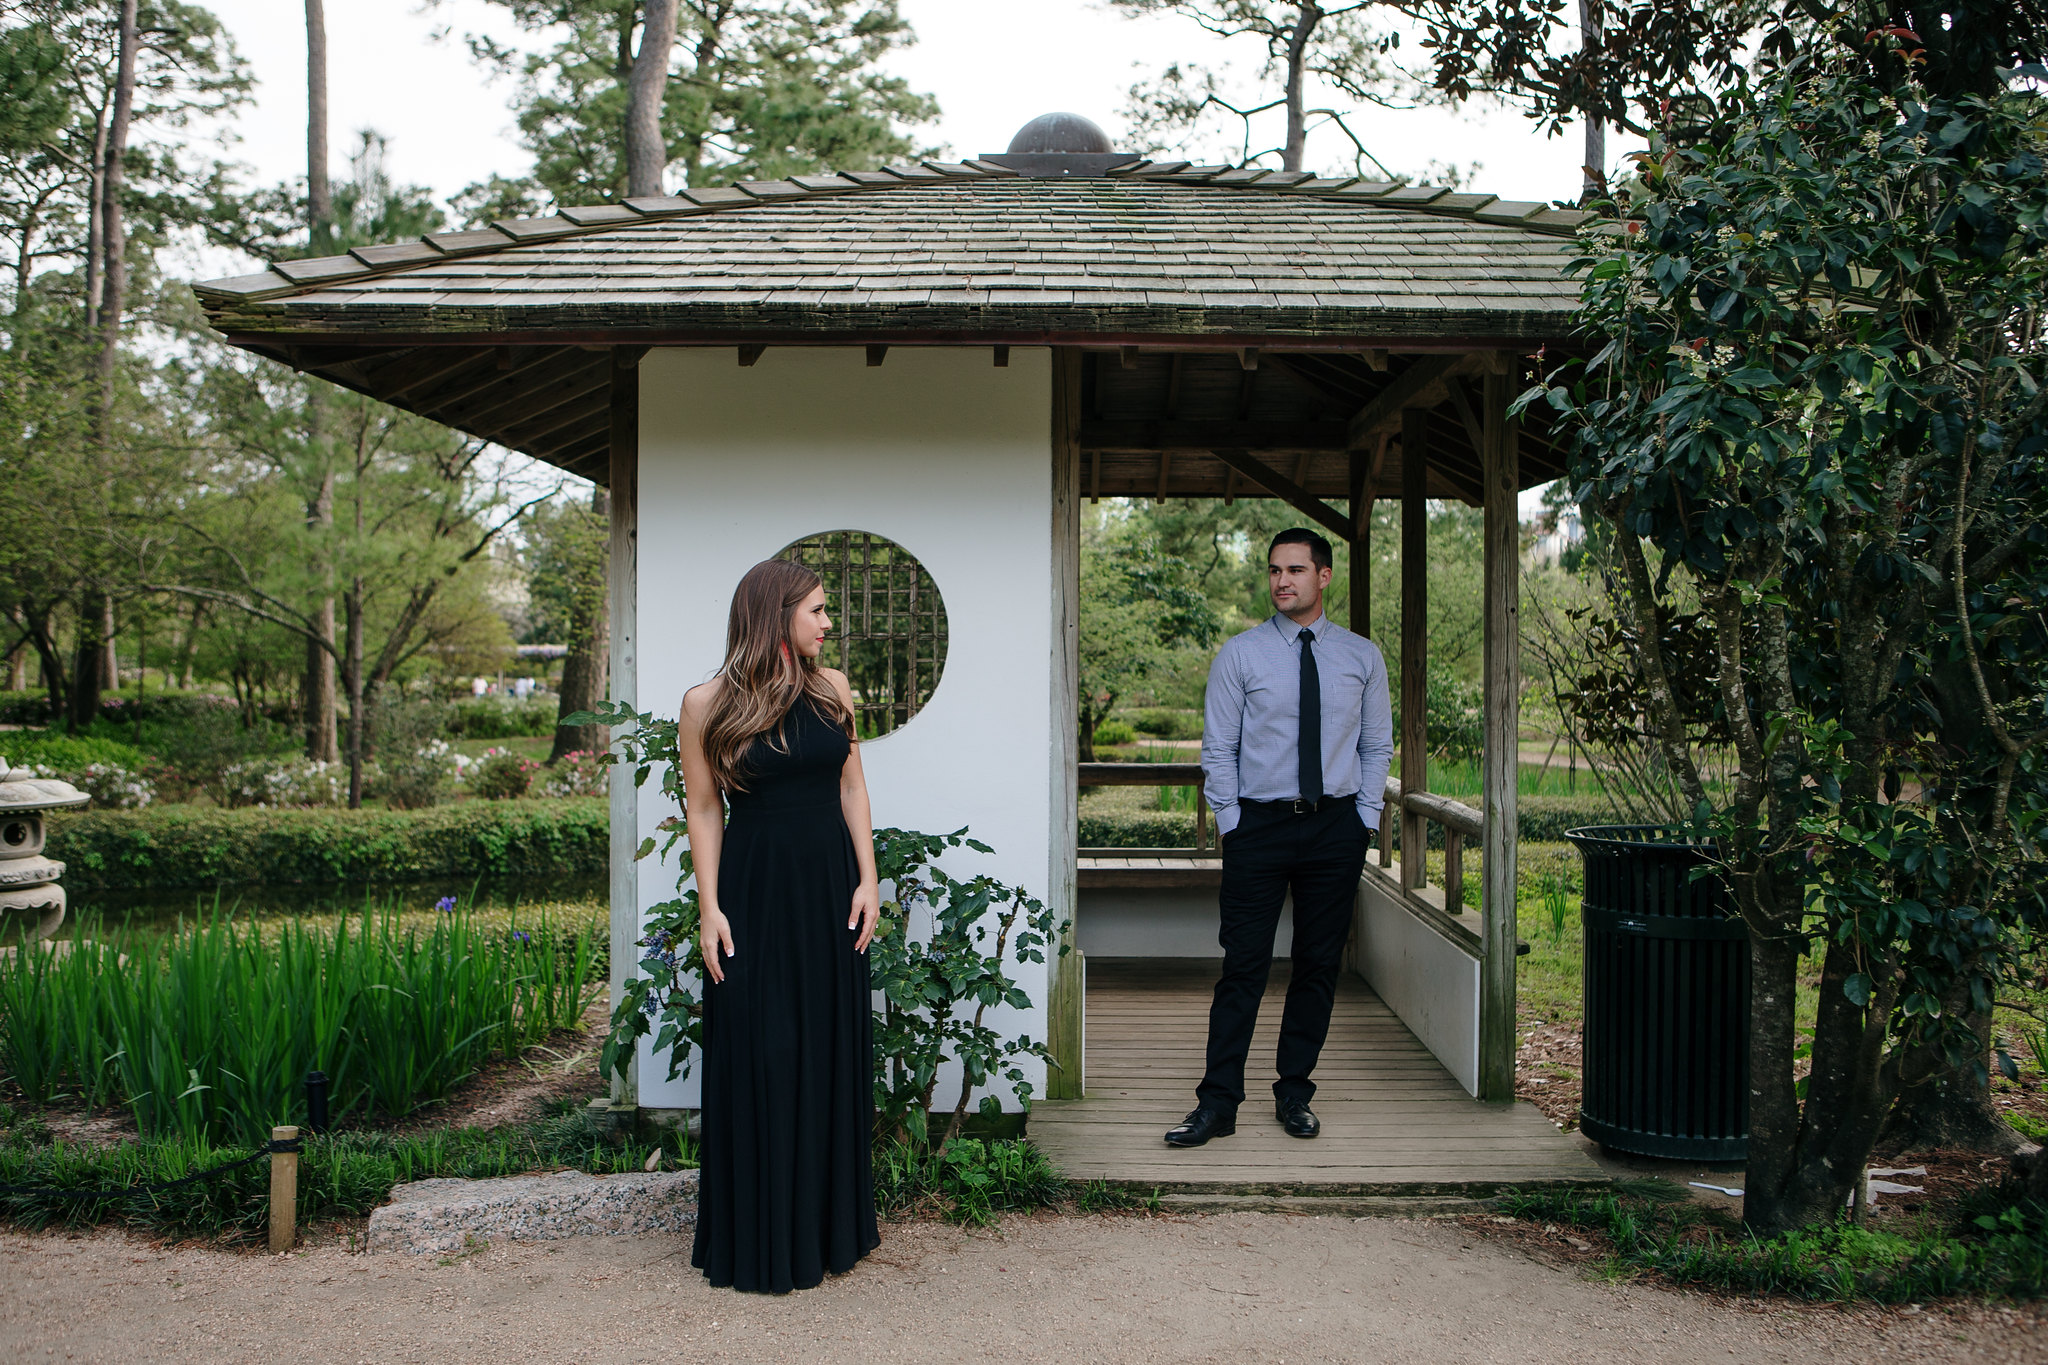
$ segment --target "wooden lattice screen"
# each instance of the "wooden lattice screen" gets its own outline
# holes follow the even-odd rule
[[[844,670],[855,694],[857,731],[864,739],[885,734],[905,724],[929,701],[944,669],[949,631],[944,603],[931,577],[914,557],[887,538],[844,529],[804,538],[783,550],[779,557],[799,561],[820,574],[834,626],[820,662]]]

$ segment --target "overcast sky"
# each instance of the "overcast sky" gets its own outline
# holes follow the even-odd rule
[[[1064,109],[1094,118],[1122,144],[1121,108],[1131,83],[1173,59],[1233,65],[1248,83],[1259,57],[1256,47],[1222,43],[1181,19],[1124,20],[1096,0],[900,0],[919,41],[889,62],[915,89],[935,96],[942,111],[937,126],[916,132],[961,157],[1002,150],[1018,126],[1040,113]],[[329,0],[331,156],[340,176],[358,129],[373,128],[390,138],[389,170],[397,182],[427,185],[442,198],[493,173],[521,174],[530,163],[513,136],[506,83],[491,83],[470,58],[462,36],[483,31],[515,45],[527,40],[486,0]],[[1578,137],[1546,138],[1515,112],[1468,109],[1364,110],[1350,121],[1374,154],[1396,172],[1419,173],[1431,162],[1481,166],[1473,186],[1505,197],[1546,200],[1577,193]],[[207,0],[232,33],[259,80],[255,104],[238,122],[235,154],[267,182],[304,176],[305,42],[302,7],[290,0]],[[1350,169],[1349,146],[1333,130],[1311,140],[1311,168]]]

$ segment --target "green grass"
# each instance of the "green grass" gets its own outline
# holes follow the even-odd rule
[[[643,1170],[655,1148],[632,1137],[616,1143],[604,1137],[573,1102],[564,1102],[559,1111],[532,1125],[486,1129],[458,1129],[419,1134],[341,1133],[306,1139],[299,1175],[299,1222],[369,1215],[399,1183],[438,1177],[482,1179],[565,1167],[603,1175]],[[0,1217],[31,1230],[49,1226],[122,1225],[160,1234],[254,1240],[268,1224],[268,1164],[260,1162],[140,1200],[73,1200],[34,1195],[0,1195]],[[0,1184],[37,1184],[69,1189],[110,1189],[174,1179],[250,1155],[254,1147],[183,1138],[151,1139],[105,1148],[42,1140],[0,1111]],[[662,1167],[669,1169],[695,1167],[696,1145],[671,1133],[663,1138]]]
[[[1816,1301],[1897,1303],[1954,1297],[2037,1298],[2048,1292],[2048,1203],[2023,1196],[2015,1187],[1986,1189],[1967,1201],[1952,1224],[1908,1235],[1842,1223],[1764,1238],[1748,1236],[1674,1191],[1652,1198],[1637,1189],[1595,1194],[1548,1192],[1511,1193],[1500,1201],[1503,1213],[1533,1221],[1560,1224],[1604,1235],[1612,1247],[1610,1269],[1619,1273],[1652,1273],[1676,1284],[1751,1294],[1774,1294]]]
[[[387,912],[322,922],[287,920],[257,925],[219,915],[171,935],[96,940],[88,933],[59,949],[31,948],[0,958],[0,1065],[32,1103],[73,1096],[93,1105],[125,1104],[145,1137],[180,1137],[188,1143],[261,1140],[273,1125],[303,1121],[303,1076],[315,1068],[327,1072],[335,1118],[360,1110],[399,1116],[447,1095],[493,1055],[509,1056],[577,1022],[605,987],[600,930],[538,920],[506,927],[457,911],[422,927]]]

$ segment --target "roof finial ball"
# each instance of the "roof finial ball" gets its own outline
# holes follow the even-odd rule
[[[1108,135],[1093,121],[1073,113],[1054,112],[1042,115],[1025,124],[1012,138],[1005,154],[1107,154],[1114,150]]]

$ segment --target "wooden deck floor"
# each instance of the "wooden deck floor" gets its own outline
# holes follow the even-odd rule
[[[1067,1177],[1171,1192],[1360,1195],[1490,1194],[1512,1185],[1603,1183],[1606,1178],[1576,1144],[1527,1103],[1485,1104],[1474,1101],[1359,978],[1346,972],[1340,979],[1330,1031],[1316,1074],[1321,1137],[1308,1141],[1286,1137],[1272,1116],[1270,1089],[1287,967],[1276,962],[1251,1051],[1237,1133],[1195,1150],[1166,1147],[1162,1134],[1190,1109],[1203,1066],[1208,1006],[1218,963],[1175,959],[1090,959],[1086,993],[1087,1099],[1035,1103],[1028,1126],[1032,1139]]]

